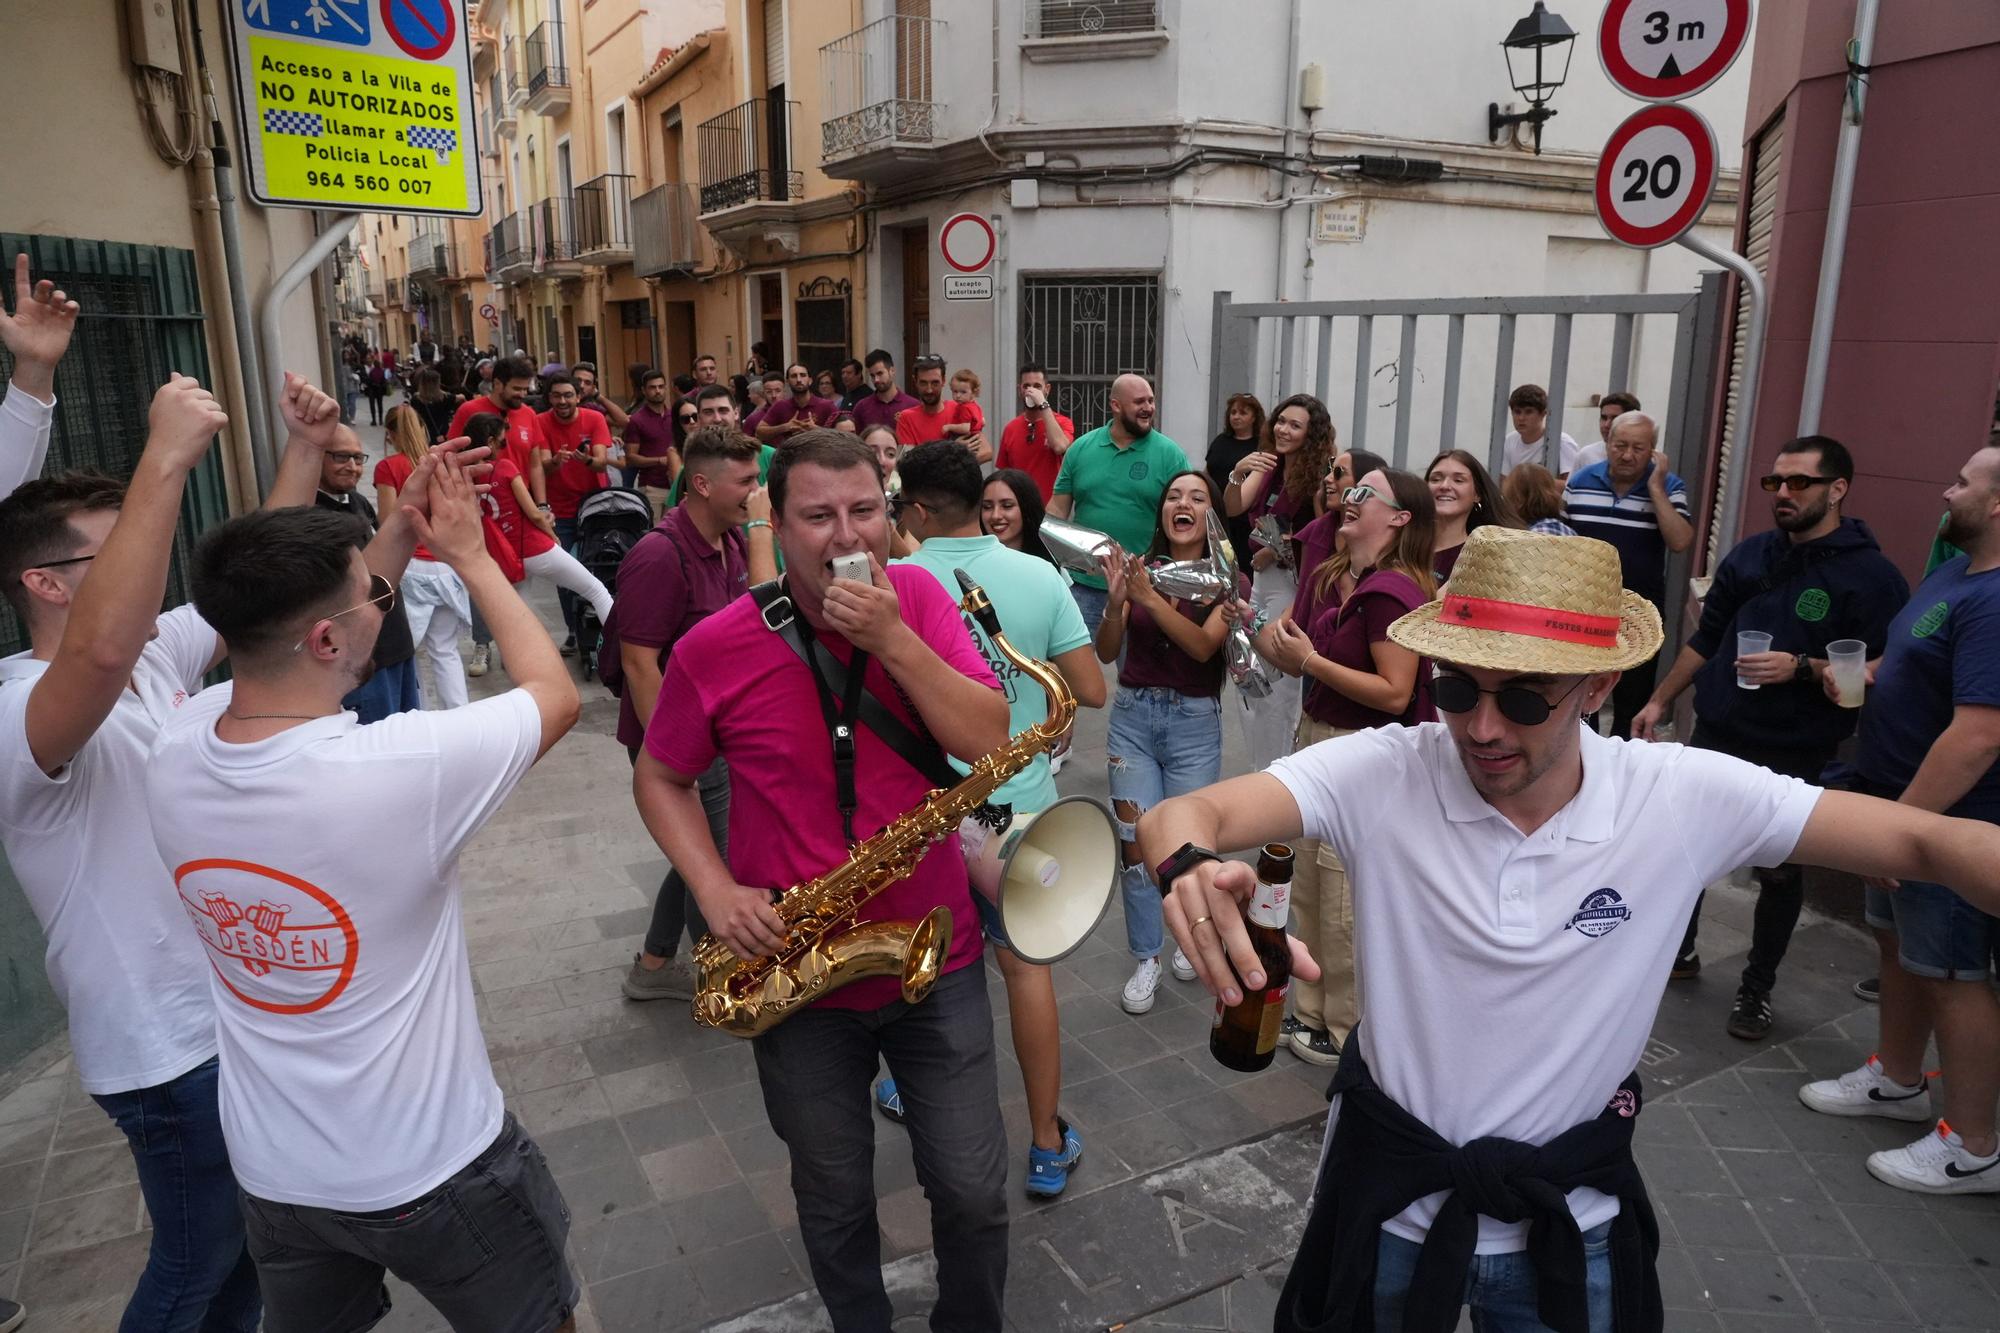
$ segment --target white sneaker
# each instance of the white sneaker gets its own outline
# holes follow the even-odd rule
[[[1914,1122],[1928,1122],[1933,1118],[1927,1079],[1914,1090],[1901,1087],[1885,1077],[1878,1057],[1871,1055],[1863,1066],[1833,1079],[1814,1082],[1799,1088],[1799,1098],[1809,1108],[1824,1114],[1840,1116],[1876,1116]]]
[[[1141,960],[1122,992],[1121,1005],[1126,1012],[1136,1015],[1146,1013],[1153,1007],[1160,976],[1161,968],[1158,957]]]
[[[1185,982],[1194,981],[1197,976],[1196,970],[1183,951],[1177,947],[1174,954],[1171,966],[1172,972],[1176,979]]]
[[[1899,1189],[1930,1194],[2000,1193],[2000,1152],[1982,1159],[1967,1152],[1959,1135],[1940,1119],[1935,1130],[1906,1147],[1872,1153],[1867,1159],[1867,1169],[1877,1178]]]
[[[465,674],[469,677],[477,678],[486,675],[489,669],[490,661],[489,648],[483,645],[476,645],[466,661]]]

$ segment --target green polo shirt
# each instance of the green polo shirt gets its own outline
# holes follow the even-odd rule
[[[760,444],[758,462],[759,485],[767,483],[770,466],[777,453],[776,447],[768,444]],[[673,483],[669,493],[668,503],[670,507],[680,504],[683,494],[686,473],[684,468]]]
[[[1079,436],[1065,452],[1052,493],[1073,496],[1072,521],[1112,536],[1129,554],[1143,553],[1153,538],[1159,505],[1170,477],[1191,468],[1185,453],[1175,442],[1155,429],[1121,450],[1113,441],[1108,425]],[[1075,582],[1101,590],[1106,586],[1102,577],[1072,572]]]

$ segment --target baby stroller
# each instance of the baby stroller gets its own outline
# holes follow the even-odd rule
[[[641,491],[628,487],[614,487],[597,490],[584,498],[578,505],[575,556],[615,596],[617,573],[623,558],[655,523],[649,503]],[[578,654],[587,681],[594,670],[602,628],[592,608],[586,604],[579,607]]]

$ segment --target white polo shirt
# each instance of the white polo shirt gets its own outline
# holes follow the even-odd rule
[[[1537,1145],[1600,1113],[1640,1060],[1696,895],[1739,865],[1776,866],[1791,855],[1821,789],[1712,751],[1608,739],[1583,731],[1583,785],[1574,800],[1528,837],[1477,794],[1444,723],[1376,728],[1317,744],[1279,761],[1269,771],[1289,788],[1303,815],[1305,835],[1336,848],[1352,884],[1364,1051],[1384,1093],[1456,1146],[1491,1135]],[[1528,1227],[1480,1216],[1479,1253],[1523,1250]],[[1617,1198],[1584,1188],[1568,1195],[1580,1228],[1589,1229],[1617,1215]],[[1421,1242],[1440,1205],[1440,1194],[1421,1199],[1385,1226],[1393,1234]]]

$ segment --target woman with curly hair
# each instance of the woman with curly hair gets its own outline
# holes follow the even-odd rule
[[[1296,596],[1298,547],[1291,537],[1320,514],[1323,484],[1335,457],[1335,430],[1323,402],[1310,394],[1293,394],[1273,408],[1265,433],[1266,447],[1245,456],[1230,474],[1224,505],[1229,514],[1243,516],[1254,528],[1267,518],[1274,518],[1284,539],[1278,546],[1268,547],[1253,534],[1246,559],[1253,574],[1253,602],[1267,617],[1276,618],[1289,610]],[[1300,706],[1300,685],[1295,677],[1285,677],[1262,699],[1248,700],[1245,733],[1252,771],[1260,771],[1289,753]]]

